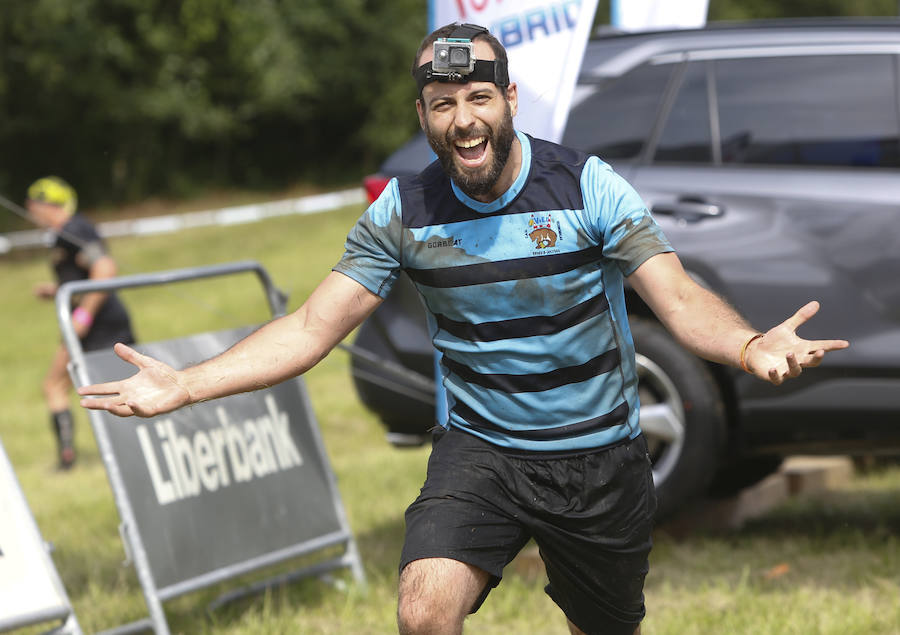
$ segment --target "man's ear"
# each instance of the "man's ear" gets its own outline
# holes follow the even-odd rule
[[[425,131],[425,127],[424,110],[425,106],[424,106],[421,98],[416,100],[416,107],[421,129]]]
[[[517,83],[511,82],[507,88],[507,94],[506,98],[509,103],[510,107],[511,115],[514,116],[517,114],[517,105],[518,101],[517,94]]]

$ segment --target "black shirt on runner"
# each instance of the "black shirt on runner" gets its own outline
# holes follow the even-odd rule
[[[51,260],[58,284],[74,281],[88,279],[91,266],[108,253],[105,243],[91,222],[84,216],[76,213],[68,221],[57,236],[52,251]],[[128,314],[124,306],[114,293],[109,293],[106,300],[95,316],[90,331],[81,341],[85,351],[108,347],[117,342],[130,343],[134,341]]]

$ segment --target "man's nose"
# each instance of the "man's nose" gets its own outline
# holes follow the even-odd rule
[[[454,115],[454,125],[459,129],[465,130],[473,126],[475,121],[474,114],[468,104],[464,103],[457,106]]]

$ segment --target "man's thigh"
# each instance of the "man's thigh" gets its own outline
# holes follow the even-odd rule
[[[406,534],[400,566],[402,571],[415,562],[430,559],[447,559],[470,565],[488,574],[482,593],[470,608],[476,611],[489,590],[499,582],[503,569],[530,539],[527,531],[518,519],[518,509],[508,496],[504,477],[495,452],[485,443],[459,431],[450,431],[436,440],[429,462],[426,481],[419,496],[406,510]]]
[[[652,546],[651,532],[656,503],[651,467],[644,438],[634,440],[569,462],[568,471],[572,478],[570,495],[560,497],[567,502],[565,509],[543,509],[554,514],[548,523],[542,516],[534,516],[531,527],[545,563],[549,581],[547,592],[577,626],[587,633],[632,633],[644,616],[643,585],[649,566],[648,556]]]

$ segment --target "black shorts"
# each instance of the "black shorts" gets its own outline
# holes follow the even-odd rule
[[[104,349],[112,348],[115,343],[133,344],[135,339],[129,326],[116,325],[110,326],[94,324],[85,337],[80,340],[83,352],[87,352]]]
[[[457,560],[480,568],[492,576],[489,584],[471,611],[475,612],[502,576],[503,569],[532,537],[537,544],[550,581],[545,590],[573,623],[586,633],[631,634],[644,616],[643,582],[649,567],[652,521],[656,506],[650,460],[643,436],[576,457],[550,458],[510,454],[466,432],[452,428],[436,436],[422,492],[406,511],[406,534],[400,568],[417,559],[439,557]]]
[[[110,294],[95,317],[93,324],[86,335],[80,340],[83,352],[112,348],[115,343],[133,344],[135,340],[131,325],[130,318],[124,306],[115,294]]]

